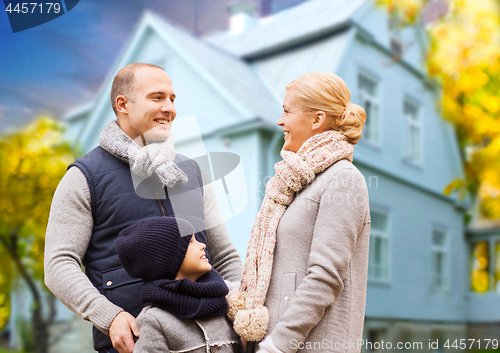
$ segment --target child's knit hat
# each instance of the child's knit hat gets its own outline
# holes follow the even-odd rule
[[[146,218],[122,230],[119,234],[116,244],[116,248],[120,261],[127,272],[134,278],[140,278],[147,282],[162,279],[167,279],[174,280],[182,264],[194,231],[193,226],[187,221],[179,218],[167,217],[153,217]],[[182,237],[181,234],[190,234]]]

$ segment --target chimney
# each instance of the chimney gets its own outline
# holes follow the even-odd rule
[[[253,4],[247,1],[243,0],[239,0],[231,3],[227,5],[227,11],[230,18],[229,29],[231,33],[239,33],[243,32],[253,25],[256,21],[256,12],[255,8]]]

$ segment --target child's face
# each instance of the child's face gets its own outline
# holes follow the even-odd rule
[[[208,260],[205,256],[205,252],[206,244],[198,242],[193,234],[184,259],[180,269],[175,279],[179,279],[186,278],[195,281],[200,277],[211,270],[212,268]]]

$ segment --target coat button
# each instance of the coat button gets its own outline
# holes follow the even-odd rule
[[[210,348],[210,352],[212,353],[216,353],[217,351],[217,347],[215,346],[211,346]]]
[[[112,285],[112,281],[109,281],[106,283],[108,287]]]
[[[291,299],[287,296],[285,296],[284,299],[285,302],[287,302]]]

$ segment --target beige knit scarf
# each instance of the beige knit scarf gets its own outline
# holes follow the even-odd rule
[[[263,306],[270,281],[272,269],[277,227],[287,207],[293,200],[295,193],[314,180],[315,175],[322,172],[338,160],[346,159],[352,162],[352,158],[354,147],[344,136],[341,132],[331,130],[313,136],[306,141],[297,152],[281,151],[282,160],[275,165],[275,174],[266,185],[266,193],[259,212],[252,228],[240,287],[230,292],[227,297],[228,303],[228,317],[234,321],[234,328],[237,333],[248,341],[260,341],[266,333],[269,317],[267,308]]]
[[[174,142],[174,137],[172,133],[165,141],[151,143],[145,146],[141,147],[133,140],[125,134],[118,124],[118,120],[114,119],[109,121],[100,135],[99,143],[101,147],[115,157],[129,164],[132,172],[140,177],[145,178],[155,174],[165,187],[172,187],[179,182],[185,183],[189,180],[187,176],[173,161],[175,157]]]

